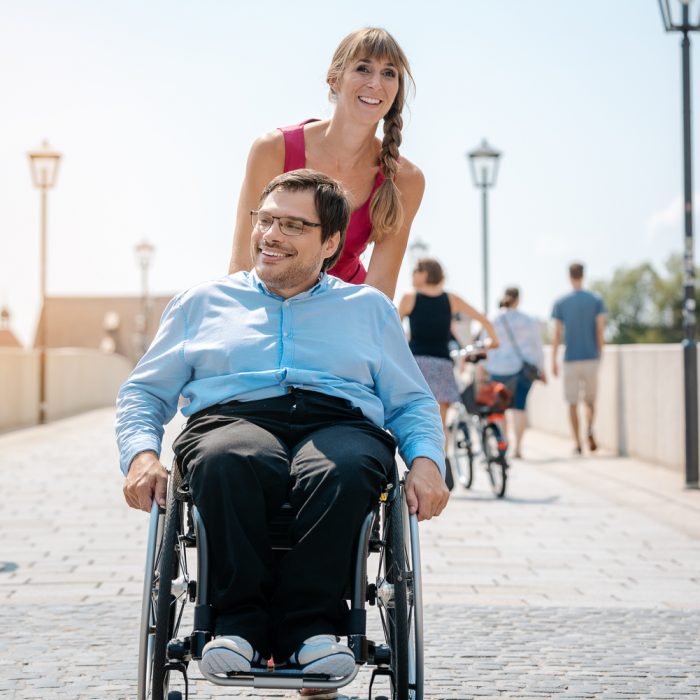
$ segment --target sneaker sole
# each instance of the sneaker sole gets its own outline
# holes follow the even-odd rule
[[[326,675],[334,677],[344,677],[350,675],[354,669],[355,665],[354,657],[344,653],[340,653],[327,656],[303,666],[304,673]]]
[[[248,673],[251,669],[251,664],[246,657],[232,650],[225,648],[212,648],[206,652],[199,662],[200,669],[211,674]]]

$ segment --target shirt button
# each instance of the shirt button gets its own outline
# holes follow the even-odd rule
[[[286,330],[284,333],[283,331],[283,336],[286,337],[290,336],[289,335],[289,334]]]

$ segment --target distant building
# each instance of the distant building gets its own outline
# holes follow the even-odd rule
[[[40,325],[45,323],[46,336],[45,340],[47,348],[70,347],[96,348],[123,355],[135,364],[152,340],[158,328],[161,315],[171,296],[151,297],[144,331],[142,299],[139,295],[118,297],[48,297],[39,320]],[[39,335],[38,330],[33,344],[36,348]]]
[[[0,309],[0,347],[11,348],[22,348],[21,344],[10,327],[11,314],[7,306],[3,305]]]

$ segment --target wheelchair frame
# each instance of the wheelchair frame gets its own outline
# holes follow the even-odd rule
[[[363,665],[373,667],[369,688],[369,700],[372,696],[372,686],[377,676],[389,676],[392,700],[424,700],[422,586],[418,524],[416,516],[408,513],[403,482],[395,469],[394,479],[364,520],[355,547],[354,573],[350,582],[348,629],[348,644],[355,657],[355,668],[350,675],[340,678],[306,674],[294,667],[272,668],[265,666],[253,667],[250,673],[219,676],[201,672],[208,681],[221,685],[275,689],[339,688],[352,682]],[[171,688],[173,675],[179,672],[183,675],[185,699],[189,691],[187,669],[190,661],[200,659],[203,647],[213,637],[214,615],[208,600],[208,568],[209,554],[204,524],[186,489],[180,488],[182,479],[179,468],[175,464],[169,473],[167,505],[164,511],[154,501],[150,516],[143,590],[138,667],[138,700],[182,700],[183,692]],[[292,516],[291,507],[285,506],[281,515],[270,524],[273,549],[288,550],[290,544],[284,540]],[[385,639],[380,643],[369,640],[366,634],[366,603],[378,608]],[[185,605],[195,603],[193,629],[187,636],[178,638]],[[379,553],[379,566],[375,582],[370,583],[367,576],[367,561],[370,553]],[[197,551],[196,579],[191,576],[187,563],[187,550],[193,548]]]

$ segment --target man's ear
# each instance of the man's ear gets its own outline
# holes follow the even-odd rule
[[[324,259],[328,259],[334,255],[340,243],[340,232],[334,232],[323,244],[323,255]]]

